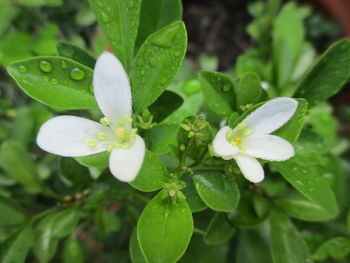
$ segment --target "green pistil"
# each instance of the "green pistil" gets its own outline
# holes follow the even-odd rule
[[[226,134],[226,140],[233,146],[238,147],[241,151],[245,151],[246,150],[245,148],[241,146],[243,142],[244,137],[246,137],[252,134],[252,130],[244,123],[241,123],[237,125],[237,130],[234,132],[231,128]]]

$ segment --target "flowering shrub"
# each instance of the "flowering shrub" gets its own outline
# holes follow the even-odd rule
[[[187,47],[186,24],[181,20],[182,6],[179,0],[89,0],[90,6],[108,41],[108,51],[100,52],[96,57],[70,43],[57,42],[57,53],[17,61],[8,65],[7,70],[20,89],[38,103],[19,117],[16,132],[23,135],[4,140],[0,149],[0,166],[4,174],[1,179],[0,256],[0,262],[106,262],[161,263],[186,262],[295,263],[349,259],[350,239],[344,222],[349,208],[346,192],[349,188],[341,155],[347,148],[347,141],[337,136],[337,123],[326,100],[340,90],[350,76],[350,42],[347,38],[334,43],[319,58],[310,43],[306,41],[303,22],[311,10],[291,2],[281,6],[280,1],[257,2],[250,6],[254,19],[247,29],[256,44],[245,51],[237,60],[231,70],[224,73],[204,68],[195,75],[184,59]],[[104,254],[103,249],[109,252],[97,259],[96,254]],[[36,137],[36,145],[29,144]]]

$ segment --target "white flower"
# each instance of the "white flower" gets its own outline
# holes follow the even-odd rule
[[[281,97],[270,100],[246,117],[242,122],[232,129],[227,126],[222,127],[216,135],[212,145],[214,154],[221,157],[226,160],[235,159],[239,167],[245,178],[252,182],[257,183],[264,179],[264,171],[261,165],[255,158],[259,158],[271,161],[283,161],[291,158],[294,154],[294,148],[289,142],[275,135],[270,135],[270,133],[276,130],[285,124],[294,114],[297,108],[298,103],[295,99]]]
[[[110,53],[104,52],[98,59],[95,66],[93,77],[94,94],[98,105],[105,117],[100,120],[101,124],[84,118],[72,116],[60,116],[52,118],[42,125],[37,138],[37,143],[39,147],[46,151],[60,156],[77,157],[90,155],[105,151],[111,152],[109,162],[109,167],[112,174],[118,179],[122,181],[129,182],[135,179],[143,163],[145,152],[145,145],[144,141],[140,136],[136,135],[136,129],[133,129],[131,123],[132,105],[131,90],[128,78],[122,65],[116,57]]]

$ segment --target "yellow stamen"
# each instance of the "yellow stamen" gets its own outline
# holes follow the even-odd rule
[[[121,139],[125,137],[126,133],[126,129],[122,127],[120,127],[115,130],[115,134],[118,139]]]
[[[96,140],[89,140],[87,143],[89,147],[96,147],[97,143]]]
[[[107,137],[108,136],[104,133],[99,133],[96,135],[99,140],[105,140]]]
[[[111,123],[109,119],[105,117],[104,117],[100,119],[100,123],[105,126],[110,126]]]
[[[243,129],[247,127],[248,126],[244,123],[241,123],[236,126],[240,129]]]
[[[248,128],[244,130],[243,133],[244,136],[248,136],[251,135],[252,131],[252,130]]]

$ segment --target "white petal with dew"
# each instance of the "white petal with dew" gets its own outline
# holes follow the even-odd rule
[[[260,163],[253,157],[241,153],[237,153],[234,157],[242,173],[246,179],[254,183],[258,183],[262,181],[264,178],[264,171]]]
[[[233,155],[237,153],[238,152],[238,148],[233,146],[227,141],[226,136],[227,132],[231,129],[229,128],[231,127],[225,126],[219,130],[214,139],[212,144],[213,150],[216,155],[224,158],[225,159],[231,159]]]
[[[247,124],[254,134],[268,134],[276,130],[282,126],[291,119],[295,112],[298,106],[298,103],[295,99],[283,97],[281,97],[270,100],[250,114],[242,123]]]
[[[37,137],[37,143],[40,148],[46,151],[57,155],[73,157],[84,156],[93,154],[105,151],[108,144],[110,144],[113,138],[113,133],[111,129],[93,121],[83,118],[72,116],[59,116],[51,119],[44,123],[41,127]],[[106,134],[106,138],[100,142],[96,136],[101,133]],[[93,147],[89,146],[89,141],[95,141],[97,144]]]
[[[244,153],[255,157],[271,161],[282,161],[286,160],[290,158],[294,155],[294,148],[289,142],[284,139],[274,135],[253,135],[246,138],[243,142],[242,146],[246,149]]]
[[[145,145],[144,141],[141,137],[137,135],[134,144],[128,149],[114,149],[111,153],[109,161],[109,167],[111,172],[115,177],[121,181],[125,182],[129,182],[133,181],[136,177],[142,166],[145,154]]]
[[[111,121],[114,126],[117,126],[118,121],[128,116],[131,116],[132,108],[132,103],[131,90],[128,77],[121,63],[111,52],[103,52],[97,60],[94,71],[93,77],[94,95],[101,110],[106,117]]]

